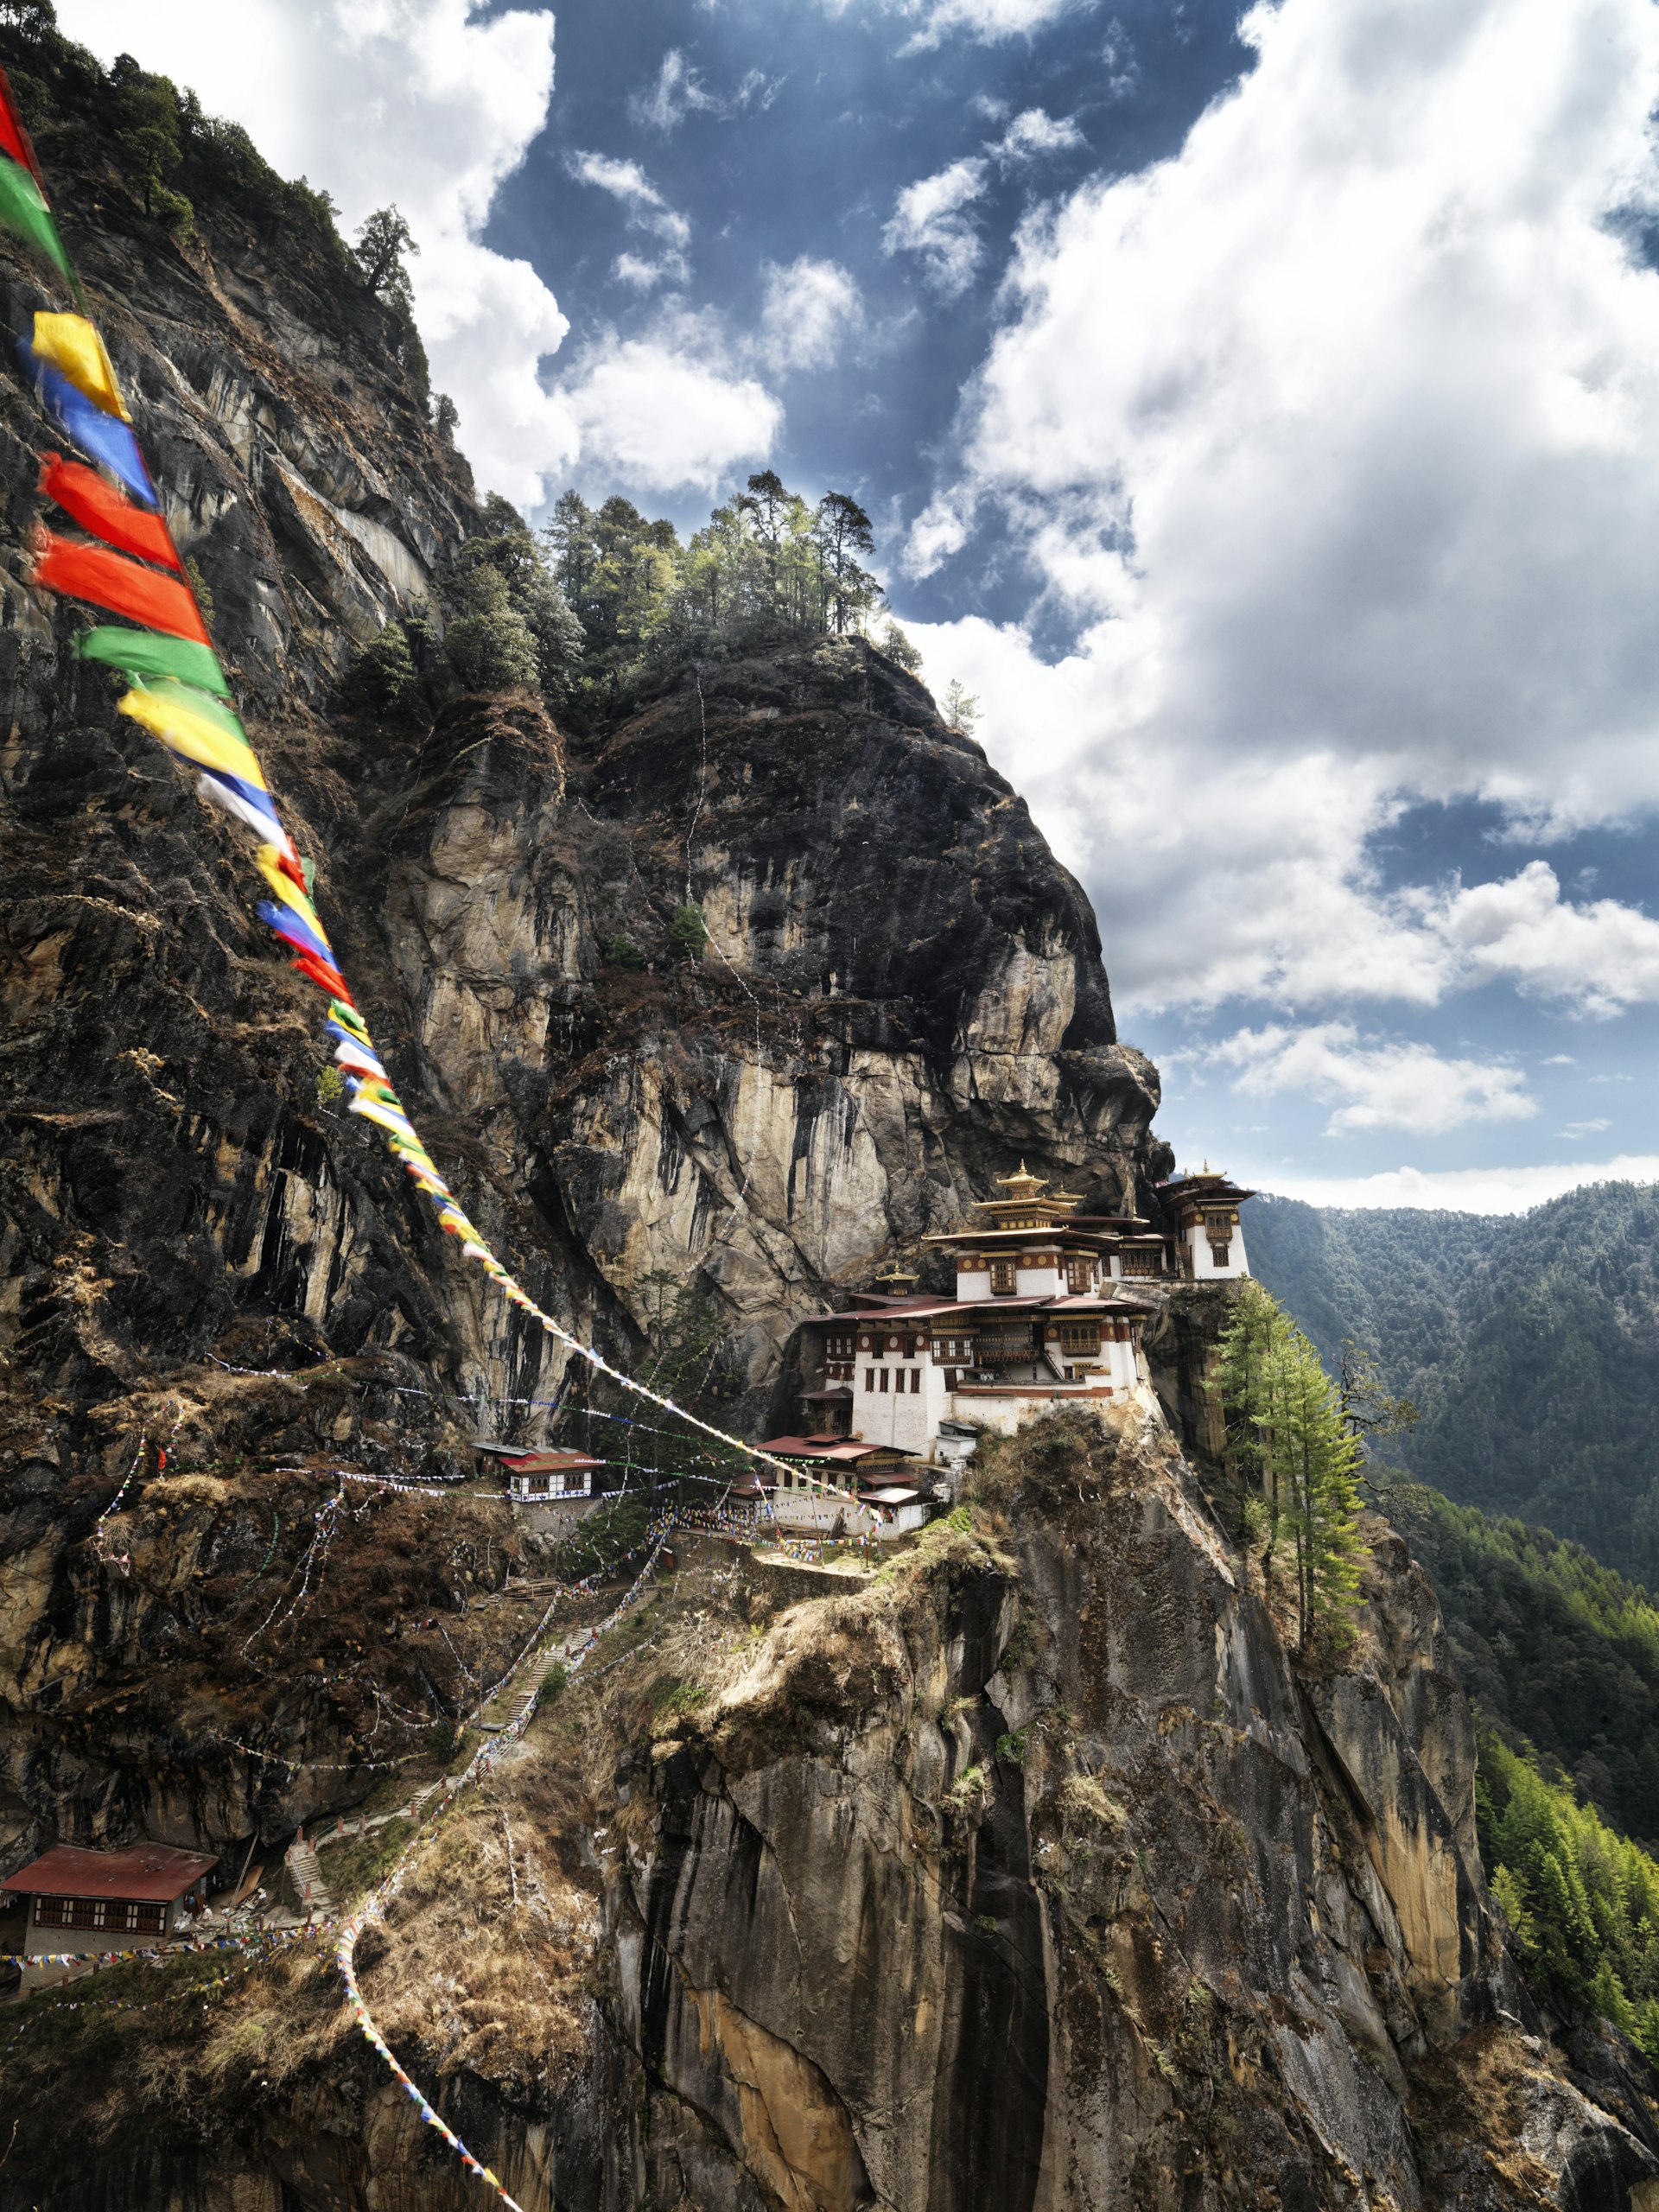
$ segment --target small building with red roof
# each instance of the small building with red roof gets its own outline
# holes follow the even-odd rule
[[[29,1958],[49,1954],[105,1953],[143,1948],[166,1942],[187,1912],[194,1914],[206,1904],[207,1878],[218,1858],[150,1842],[108,1851],[57,1845],[0,1882],[0,1890],[29,1901],[24,1952]],[[59,1977],[42,1968],[24,1967],[25,1987]]]
[[[607,1464],[603,1459],[569,1450],[480,1442],[473,1447],[482,1456],[495,1459],[502,1467],[508,1497],[515,1503],[534,1504],[593,1496],[595,1474]]]

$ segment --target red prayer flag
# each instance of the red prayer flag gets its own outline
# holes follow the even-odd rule
[[[177,570],[182,566],[166,524],[159,514],[137,505],[111,486],[92,469],[50,452],[44,454],[39,488],[85,529],[112,546]]]
[[[305,953],[289,962],[289,965],[325,991],[350,1006],[354,1006],[346,986],[338,971],[313,955]]]
[[[41,187],[44,197],[44,181],[28,135],[18,116],[9,80],[3,70],[0,68],[0,149],[23,166]]]
[[[212,644],[189,588],[102,547],[81,544],[42,530],[36,534],[33,580],[38,586],[87,601],[155,630],[207,645]]]

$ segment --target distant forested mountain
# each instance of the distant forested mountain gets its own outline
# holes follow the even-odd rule
[[[1546,1530],[1457,1505],[1408,1478],[1382,1476],[1377,1484],[1382,1509],[1405,1536],[1434,1586],[1460,1677],[1487,1726],[1516,1750],[1535,1750],[1547,1774],[1570,1780],[1603,1815],[1650,1849],[1659,1848],[1659,1609],[1648,1592]]]
[[[1347,1338],[1376,1353],[1391,1389],[1411,1395],[1422,1412],[1416,1430],[1389,1443],[1388,1456],[1454,1500],[1537,1523],[1583,1544],[1609,1565],[1659,1588],[1659,1191],[1649,1185],[1609,1184],[1582,1188],[1516,1217],[1406,1210],[1329,1211],[1278,1198],[1253,1201],[1244,1220],[1252,1269],[1299,1320],[1334,1370]]]

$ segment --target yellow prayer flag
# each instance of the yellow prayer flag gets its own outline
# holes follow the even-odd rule
[[[194,711],[175,692],[134,689],[118,701],[118,710],[142,724],[169,750],[200,765],[226,773],[262,791],[267,789],[257,760],[245,738],[234,737],[217,721]]]
[[[36,312],[34,325],[34,350],[36,357],[51,364],[80,392],[105,412],[124,421],[130,420],[100,334],[91,322],[79,315]]]
[[[277,899],[297,914],[320,935],[327,938],[312,902],[276,864],[276,848],[265,846],[256,855],[256,865]]]

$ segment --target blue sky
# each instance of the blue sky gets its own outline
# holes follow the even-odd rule
[[[1659,1053],[1659,925],[1648,913],[1659,780],[1659,281],[1642,256],[1659,208],[1649,118],[1659,102],[1659,14],[1643,0],[1284,0],[1274,10],[1165,0],[617,0],[557,13],[438,0],[152,0],[139,17],[110,0],[59,0],[64,26],[107,56],[124,44],[247,124],[277,166],[329,187],[349,220],[395,199],[416,227],[417,311],[480,476],[537,515],[564,485],[629,495],[690,528],[753,467],[770,464],[801,490],[851,489],[875,516],[890,597],[938,687],[960,676],[982,699],[980,735],[1096,900],[1123,1033],[1165,1068],[1166,1135],[1268,1186],[1337,1201],[1520,1205],[1598,1172],[1659,1174],[1647,1107]]]

